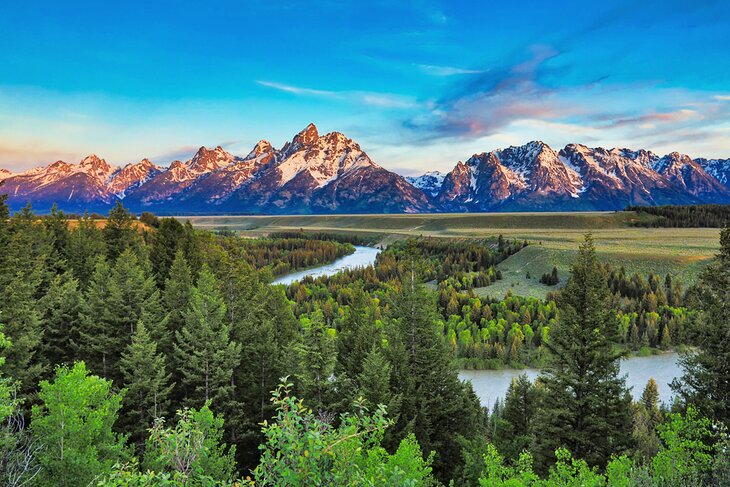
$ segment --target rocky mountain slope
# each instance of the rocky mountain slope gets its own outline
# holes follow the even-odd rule
[[[279,150],[263,139],[245,156],[236,156],[219,147],[211,149],[202,146],[188,161],[174,161],[167,167],[159,167],[147,159],[119,168],[110,165],[96,155],[90,155],[76,165],[60,161],[16,175],[0,168],[0,192],[7,193],[10,206],[17,210],[29,201],[38,212],[48,211],[54,203],[66,211],[105,211],[118,200],[134,211],[151,211],[163,214],[270,214],[513,211],[616,210],[631,204],[665,204],[730,203],[730,159],[695,159],[676,152],[663,156],[644,150],[590,148],[579,144],[570,144],[557,151],[540,141],[474,155],[445,174],[430,170],[421,176],[404,178],[377,165],[353,140],[338,132],[320,135],[315,125],[310,124]]]

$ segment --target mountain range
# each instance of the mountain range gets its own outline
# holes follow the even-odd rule
[[[160,214],[276,214],[525,211],[616,210],[632,205],[730,203],[730,159],[697,159],[675,152],[662,156],[643,150],[590,148],[579,144],[570,144],[557,151],[540,141],[473,155],[464,162],[460,161],[446,174],[434,170],[417,177],[404,177],[375,164],[354,140],[338,132],[320,135],[315,125],[310,124],[279,150],[263,139],[245,156],[236,156],[219,147],[211,149],[202,146],[188,161],[174,161],[167,167],[157,166],[147,159],[121,167],[112,166],[96,155],[91,155],[76,164],[60,161],[17,174],[0,168],[0,193],[7,193],[10,207],[17,210],[29,202],[37,212],[48,212],[53,204],[68,212],[105,211],[118,201],[133,211],[150,211]]]

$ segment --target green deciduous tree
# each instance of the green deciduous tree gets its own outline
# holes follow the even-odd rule
[[[204,486],[213,485],[217,482],[232,482],[235,474],[235,447],[228,447],[223,441],[223,416],[214,414],[207,403],[198,410],[194,408],[177,411],[177,423],[172,427],[165,427],[164,420],[158,420],[151,430],[146,442],[144,461],[145,470],[170,474],[181,483],[175,485],[199,485]]]
[[[378,408],[372,416],[362,409],[355,415],[343,414],[337,427],[322,421],[299,400],[289,394],[291,384],[280,386],[273,396],[278,413],[273,423],[264,423],[263,429],[266,441],[262,447],[261,461],[254,472],[255,485],[266,486],[295,485],[404,485],[420,486],[436,485],[431,476],[430,457],[424,461],[419,445],[412,435],[407,436],[400,443],[394,454],[390,455],[380,444],[384,430],[389,424],[383,408]]]
[[[110,470],[114,464],[125,459],[124,438],[113,431],[122,400],[122,394],[112,392],[111,382],[89,374],[83,362],[78,362],[71,368],[58,368],[53,382],[41,381],[39,397],[41,404],[33,406],[31,428],[35,436],[44,444],[45,448],[38,458],[42,468],[39,478],[39,485],[70,486],[85,486]]]

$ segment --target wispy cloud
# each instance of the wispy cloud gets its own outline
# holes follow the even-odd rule
[[[475,138],[491,135],[501,128],[516,120],[523,118],[541,118],[557,116],[566,107],[561,107],[553,97],[554,89],[539,84],[538,73],[546,61],[560,54],[548,46],[534,46],[530,57],[523,61],[514,65],[498,66],[471,77],[468,81],[454,85],[449,91],[435,102],[431,111],[406,120],[403,125],[428,137],[438,138],[449,137]]]
[[[715,95],[714,98],[715,100],[722,101],[730,101],[730,95]]]
[[[337,92],[299,87],[271,81],[261,80],[256,81],[259,85],[275,89],[281,91],[298,95],[322,96],[327,97],[336,97],[338,96]]]
[[[384,108],[411,108],[417,106],[418,102],[412,97],[389,93],[365,91],[337,91],[307,88],[265,80],[257,80],[259,85],[295,95],[325,98]]]
[[[469,69],[451,66],[446,66],[423,64],[418,64],[417,67],[427,74],[434,76],[447,76],[462,75],[481,74],[485,70]]]

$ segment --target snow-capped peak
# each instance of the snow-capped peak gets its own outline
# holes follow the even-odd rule
[[[188,168],[193,172],[198,174],[202,174],[214,171],[231,163],[235,160],[234,156],[227,152],[220,146],[213,149],[207,149],[206,147],[202,146],[187,164]]]
[[[90,176],[93,177],[102,182],[106,182],[115,171],[117,168],[110,165],[103,159],[94,154],[92,154],[82,159],[78,167],[79,171],[85,173]]]
[[[257,143],[251,151],[244,159],[254,159],[258,157],[263,154],[269,153],[273,151],[272,145],[266,140],[262,139]]]
[[[436,196],[440,190],[446,175],[438,171],[430,171],[418,176],[411,176],[405,178],[409,183],[432,196]]]
[[[140,186],[149,179],[162,171],[162,169],[154,164],[148,159],[144,158],[138,163],[129,163],[122,168],[115,172],[107,186],[110,192],[123,199],[129,190]]]
[[[13,173],[10,171],[6,169],[2,168],[0,168],[0,181],[1,181],[8,178],[13,176]]]

